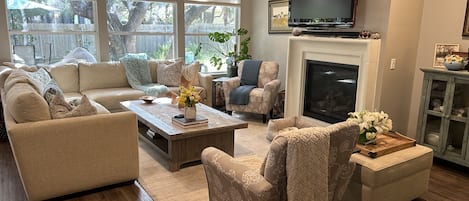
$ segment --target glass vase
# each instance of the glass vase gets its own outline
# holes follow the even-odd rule
[[[187,120],[192,121],[190,120],[195,120],[196,118],[196,107],[195,105],[191,107],[185,106],[184,109],[184,118]]]
[[[363,145],[374,144],[376,143],[376,135],[375,138],[371,139],[369,139],[366,137],[366,133],[361,133],[359,136],[357,142],[358,140],[358,143]]]

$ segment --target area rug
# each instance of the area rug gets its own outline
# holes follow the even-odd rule
[[[167,169],[168,163],[166,159],[157,151],[155,147],[143,139],[140,139],[139,157],[140,165],[140,173],[139,182],[155,201],[178,201],[182,200],[189,201],[208,201],[208,192],[206,179],[203,167],[200,163],[192,164],[175,172],[171,172]],[[235,158],[240,158],[249,162],[254,167],[259,162],[258,159],[263,159],[268,149],[270,142],[265,138],[267,129],[267,124],[262,124],[262,116],[247,114],[234,114],[233,115],[248,122],[249,126],[245,129],[239,129],[235,131]]]

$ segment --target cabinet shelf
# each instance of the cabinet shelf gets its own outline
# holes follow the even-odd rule
[[[432,110],[427,110],[427,114],[430,115],[438,117],[443,117],[443,113],[441,112],[436,111]]]
[[[463,117],[452,115],[450,116],[450,120],[461,122],[465,123],[466,121],[467,123],[467,117]]]
[[[420,68],[424,73],[424,81],[422,91],[422,97],[421,101],[417,134],[417,142],[434,150],[434,156],[440,158],[469,167],[469,148],[468,144],[469,138],[469,120],[466,113],[459,111],[455,109],[468,108],[469,94],[466,89],[469,88],[469,72],[450,71],[442,69],[428,68]],[[435,99],[441,99],[438,104],[443,105],[437,110],[432,110],[433,106],[431,102],[435,103]]]

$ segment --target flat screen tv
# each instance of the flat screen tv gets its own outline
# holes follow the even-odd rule
[[[353,27],[355,21],[355,17],[357,4],[357,0],[289,0],[289,14],[288,25],[291,27],[308,27],[313,29],[318,28],[318,29],[331,27],[334,28],[346,28]]]

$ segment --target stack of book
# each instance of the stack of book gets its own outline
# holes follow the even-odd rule
[[[172,120],[173,124],[183,128],[191,128],[195,127],[204,126],[208,125],[208,119],[205,117],[200,115],[196,115],[196,119],[192,120],[188,120],[183,117],[181,118],[173,117]]]

